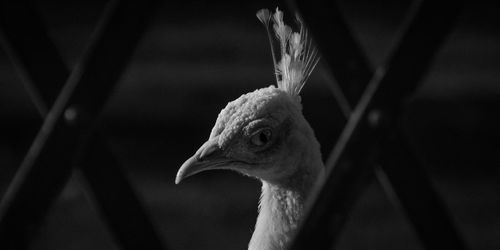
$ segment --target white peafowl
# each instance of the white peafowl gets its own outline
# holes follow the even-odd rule
[[[312,129],[302,114],[301,99],[299,93],[319,60],[316,50],[309,39],[305,28],[298,17],[300,32],[295,32],[283,22],[283,13],[277,8],[274,14],[265,9],[257,12],[257,17],[264,24],[271,43],[271,49],[276,72],[277,87],[271,86],[248,93],[229,103],[220,113],[208,139],[191,158],[186,161],[177,172],[176,184],[187,177],[202,171],[214,169],[230,169],[260,179],[262,183],[262,190],[256,226],[249,244],[249,249],[262,250],[284,249],[292,238],[299,224],[306,201],[314,186],[322,180],[325,172],[320,151],[320,147]],[[269,27],[271,22],[280,46],[281,60],[277,63]]]

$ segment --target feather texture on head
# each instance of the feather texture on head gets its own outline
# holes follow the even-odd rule
[[[276,8],[276,12],[273,14],[267,9],[263,9],[257,12],[257,17],[265,26],[271,47],[277,83],[278,88],[282,89],[296,99],[300,104],[300,92],[314,69],[319,60],[317,51],[308,36],[307,30],[298,15],[296,18],[299,25],[299,32],[294,32],[291,27],[285,24],[283,20],[283,12]],[[273,22],[273,27],[275,34],[280,46],[280,51],[281,59],[277,61],[272,37],[269,30],[269,25]]]

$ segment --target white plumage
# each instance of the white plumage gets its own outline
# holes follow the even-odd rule
[[[261,180],[262,190],[258,216],[254,232],[249,244],[249,249],[268,250],[285,249],[296,231],[303,213],[305,203],[313,188],[324,177],[324,166],[321,159],[320,147],[312,129],[303,116],[300,95],[301,90],[318,61],[317,53],[307,36],[307,32],[299,19],[300,31],[295,32],[283,22],[283,13],[277,9],[273,15],[267,10],[258,11],[257,16],[265,26],[271,42],[271,48],[276,71],[277,87],[271,86],[246,94],[231,102],[220,112],[209,138],[192,157],[183,164],[177,174],[176,183],[189,176],[209,169],[230,169]],[[280,61],[277,60],[269,29],[271,22],[280,46]]]

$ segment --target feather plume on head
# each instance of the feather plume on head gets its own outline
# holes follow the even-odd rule
[[[312,44],[312,42],[308,36],[307,30],[300,18],[296,16],[297,21],[300,29],[299,32],[294,32],[291,27],[285,24],[283,20],[283,12],[276,8],[276,12],[273,14],[267,9],[263,9],[257,12],[257,17],[265,26],[271,47],[272,56],[275,69],[276,79],[278,87],[288,93],[300,103],[300,92],[314,69],[319,60],[319,57],[316,49]],[[269,26],[272,21],[275,36],[279,41],[281,58],[277,62],[276,54],[272,37],[270,33]]]

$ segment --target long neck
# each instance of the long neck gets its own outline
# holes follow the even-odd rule
[[[304,196],[297,192],[263,182],[259,215],[256,223],[256,227],[249,245],[249,250],[260,250],[283,249],[290,239],[290,237],[298,226],[298,222],[303,210],[303,202]]]
[[[259,207],[259,215],[257,219],[255,230],[249,245],[249,250],[271,250],[284,249],[293,236],[298,226],[303,213],[305,202],[314,186],[323,175],[324,168],[320,158],[318,163],[317,161],[314,168],[304,168],[308,171],[299,171],[292,176],[286,183],[278,184],[273,184],[262,180],[262,188],[261,199]]]

